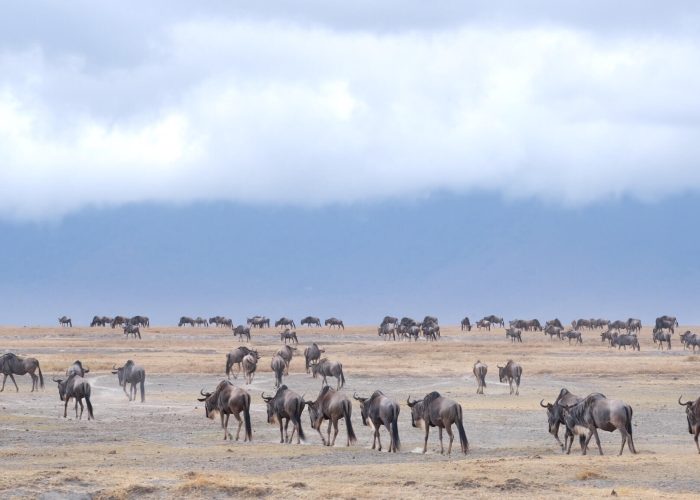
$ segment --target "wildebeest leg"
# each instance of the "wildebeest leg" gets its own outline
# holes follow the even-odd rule
[[[324,440],[324,445],[329,446],[331,446],[330,435],[332,423],[332,421],[329,417],[327,432],[327,440],[328,441]]]
[[[80,405],[80,413],[79,420],[82,420],[82,416],[84,409],[83,403],[81,398],[77,398],[76,401],[76,417],[77,415],[77,403],[81,404]]]
[[[699,455],[700,453],[700,445],[699,441],[700,431],[700,426],[697,426],[696,429],[695,433],[694,438],[695,443],[698,450]]]
[[[594,426],[591,430],[591,432],[594,436],[595,437],[597,446],[598,446],[600,455],[603,455],[603,453],[598,433],[596,428]],[[587,441],[586,446],[590,440],[590,435]]]
[[[439,426],[438,428],[439,432],[439,437],[441,448],[441,454],[444,454],[443,437],[443,428]]]
[[[278,419],[280,431],[280,443],[285,443],[285,436],[283,430],[283,425],[282,418],[280,418]]]
[[[326,440],[322,433],[320,429],[321,424],[319,424],[319,425],[316,429],[319,434],[319,436],[321,437],[324,447],[326,444]]]
[[[334,432],[332,441],[329,446],[334,446],[339,430],[338,423],[338,418],[334,419],[336,420],[331,420],[333,423],[333,428]],[[349,443],[348,441],[348,445],[349,447]]]
[[[452,432],[451,428],[451,424],[448,424],[445,429],[450,439],[448,447],[448,451],[447,454],[451,456],[451,450],[454,438],[453,432]]]
[[[237,442],[239,440],[240,432],[243,425],[243,421],[238,413],[235,413],[234,416],[238,422],[238,427],[237,431],[236,440]]]
[[[375,438],[378,444],[378,451],[382,451],[382,448],[380,434],[379,430],[380,426],[376,426],[375,429],[374,437],[373,441],[373,445],[372,449],[375,449],[374,442]]]
[[[229,414],[220,413],[221,421],[222,428],[224,429],[224,439],[225,441],[228,437],[229,440],[233,439],[231,434],[228,430],[228,424]]]
[[[67,406],[70,399],[71,398],[66,398],[64,408],[64,418],[67,418]]]
[[[38,390],[37,383],[38,377],[34,372],[30,372],[30,375],[32,379],[32,388],[31,392],[34,392],[36,387]]]
[[[287,418],[285,423],[284,428],[285,442],[287,443],[291,443],[291,439],[289,439],[288,432],[288,428],[290,420],[291,419]],[[294,427],[292,432],[293,433],[294,431]]]
[[[15,379],[13,374],[11,372],[9,375],[16,388],[16,392],[18,392],[19,391],[18,386]]]
[[[620,428],[621,440],[621,446],[619,454],[619,456],[621,456],[628,438],[628,434],[624,428]]]
[[[519,395],[519,387],[520,381],[518,378],[516,381],[516,395]]]

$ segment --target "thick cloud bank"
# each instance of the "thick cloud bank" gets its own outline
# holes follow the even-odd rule
[[[177,203],[204,200],[311,206],[392,199],[412,199],[445,191],[467,193],[483,189],[508,198],[533,197],[561,206],[582,205],[622,196],[651,200],[700,189],[700,97],[700,41],[682,30],[662,33],[645,29],[596,31],[564,22],[532,23],[463,22],[412,29],[341,29],[330,24],[269,16],[202,15],[182,19],[173,16],[134,34],[105,29],[102,46],[78,40],[58,48],[47,39],[5,40],[0,54],[0,218],[24,220],[54,218],[88,206],[108,206],[145,201]],[[49,33],[60,38],[61,26]]]

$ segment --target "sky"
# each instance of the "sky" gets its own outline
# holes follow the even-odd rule
[[[156,324],[174,323],[180,315],[226,315],[241,323],[247,315],[341,317],[353,323],[375,323],[385,314],[419,316],[434,314],[448,324],[493,313],[510,318],[639,317],[648,322],[660,314],[672,314],[690,323],[698,321],[698,236],[693,222],[700,206],[700,96],[700,6],[695,2],[562,2],[541,0],[509,2],[361,2],[121,2],[9,2],[0,21],[0,324],[48,324],[64,313],[85,324],[96,314],[148,314]]]

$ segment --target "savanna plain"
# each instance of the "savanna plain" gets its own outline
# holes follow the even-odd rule
[[[401,403],[400,425],[401,453],[371,450],[372,430],[362,425],[358,405],[353,401],[353,423],[359,442],[346,448],[344,422],[334,448],[324,447],[304,411],[305,444],[280,444],[278,424],[269,424],[261,393],[274,394],[270,358],[282,345],[276,329],[254,330],[250,346],[262,354],[253,383],[245,386],[242,376],[232,382],[246,388],[252,396],[253,443],[224,441],[218,418],[209,421],[198,398],[200,389],[211,391],[225,376],[225,354],[241,344],[226,328],[155,327],[143,329],[143,340],[126,339],[118,328],[0,327],[0,349],[39,359],[46,387],[32,394],[30,376],[17,377],[20,392],[9,382],[0,396],[0,498],[42,497],[47,498],[298,497],[311,498],[568,497],[698,498],[700,457],[688,432],[684,408],[676,403],[680,395],[692,400],[700,396],[700,356],[683,350],[676,333],[672,351],[658,351],[647,326],[640,332],[641,352],[612,349],[600,340],[600,332],[584,331],[583,345],[553,340],[539,332],[523,332],[523,343],[511,344],[502,330],[461,332],[459,327],[442,327],[442,338],[436,342],[382,341],[374,327],[349,327],[344,331],[298,327],[299,344],[284,383],[307,399],[315,400],[322,382],[305,373],[303,348],[314,341],[326,350],[325,357],[343,363],[347,393],[367,396],[377,389]],[[595,391],[626,402],[634,408],[633,429],[638,455],[619,455],[620,433],[600,432],[604,455],[600,457],[592,441],[588,456],[582,456],[576,442],[567,456],[548,432],[546,414],[539,400],[553,401],[563,386],[581,396]],[[412,427],[406,397],[419,398],[434,390],[461,403],[470,450],[466,456],[459,452],[459,441],[451,456],[441,455],[436,428],[431,430],[427,453],[422,455],[423,431]],[[66,419],[53,377],[59,377],[76,358],[88,366],[96,421],[76,420],[71,402]],[[113,364],[122,365],[129,358],[146,367],[146,402],[129,402],[111,371]],[[510,396],[507,383],[499,383],[497,366],[512,358],[524,367],[520,396]],[[472,367],[477,358],[489,366],[485,395],[477,395]],[[388,435],[382,429],[383,447],[388,447]]]

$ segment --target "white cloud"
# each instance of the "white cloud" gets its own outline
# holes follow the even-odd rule
[[[552,204],[579,205],[621,196],[654,199],[700,188],[700,149],[695,133],[699,122],[700,46],[695,38],[637,34],[603,37],[563,26],[509,29],[468,26],[432,31],[402,31],[379,34],[366,31],[336,31],[312,25],[254,21],[238,22],[201,20],[167,26],[144,39],[144,57],[129,66],[95,67],[78,52],[53,56],[40,44],[0,53],[0,218],[37,219],[56,217],[84,207],[144,201],[185,202],[210,199],[309,206],[423,196],[437,192],[487,190],[506,197],[535,197]]]

